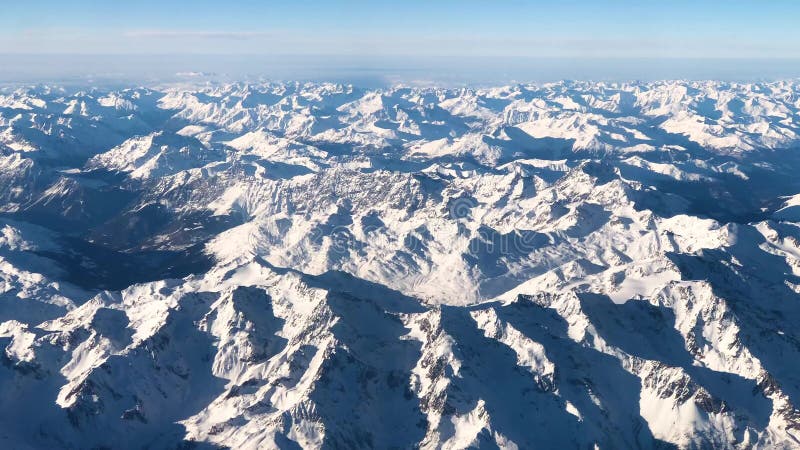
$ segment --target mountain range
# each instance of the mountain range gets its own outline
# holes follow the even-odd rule
[[[663,81],[632,83],[569,82],[466,88],[406,87],[367,89],[344,84],[299,82],[159,85],[118,89],[41,85],[0,89],[0,448],[356,449],[571,448],[787,449],[800,447],[800,81],[750,83]]]

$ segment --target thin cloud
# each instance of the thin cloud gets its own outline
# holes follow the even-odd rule
[[[271,33],[262,31],[210,31],[188,30],[133,30],[124,33],[124,37],[135,38],[175,39],[209,39],[232,40],[244,40],[267,37],[271,36]]]

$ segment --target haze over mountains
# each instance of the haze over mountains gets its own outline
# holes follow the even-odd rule
[[[33,84],[55,84],[80,89],[87,86],[109,89],[120,89],[143,85],[155,87],[178,83],[198,84],[207,82],[220,83],[246,82],[260,84],[266,79],[321,83],[330,81],[376,89],[385,89],[398,84],[429,87],[488,87],[525,82],[549,83],[564,80],[590,80],[610,82],[620,80],[658,81],[664,79],[705,80],[710,79],[729,82],[773,81],[795,78],[800,71],[800,59],[780,56],[697,57],[677,56],[672,57],[599,55],[576,58],[571,56],[471,55],[452,56],[417,54],[390,55],[336,54],[245,54],[225,52],[217,54],[83,54],[63,53],[4,54],[0,50],[4,63],[0,68],[0,83],[24,87]]]
[[[635,83],[569,82],[477,88],[400,87],[372,89],[329,83],[217,83],[120,89],[49,86],[0,88],[0,348],[0,445],[6,448],[592,448],[797,448],[800,443],[800,176],[800,84],[793,81],[751,83],[657,81]]]

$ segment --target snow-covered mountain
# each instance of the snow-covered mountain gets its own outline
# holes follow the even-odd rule
[[[139,88],[115,91],[44,86],[0,89],[0,447],[5,448],[646,448],[800,448],[800,115],[800,82],[746,83],[665,81],[629,84],[574,82],[467,89],[400,87],[375,91],[339,84],[268,83]]]

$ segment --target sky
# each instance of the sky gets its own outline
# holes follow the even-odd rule
[[[436,65],[443,73],[450,65],[464,71],[485,61],[524,72],[524,66],[554,59],[568,73],[604,74],[615,61],[644,61],[668,74],[671,60],[683,71],[706,67],[710,76],[718,65],[720,74],[737,72],[733,61],[762,61],[765,74],[793,75],[800,62],[800,0],[670,0],[666,1],[634,0],[498,0],[492,1],[412,0],[398,1],[326,0],[267,1],[245,0],[132,0],[128,1],[96,0],[0,0],[0,52],[23,70],[44,72],[47,59],[57,55],[62,72],[79,73],[81,68],[122,70],[124,61],[138,58],[138,66],[171,65],[169,70],[181,68],[223,69],[225,65],[257,73],[264,67],[306,67],[323,60],[343,71],[347,67],[378,71],[412,66],[422,74]],[[742,65],[742,73],[760,73]]]

